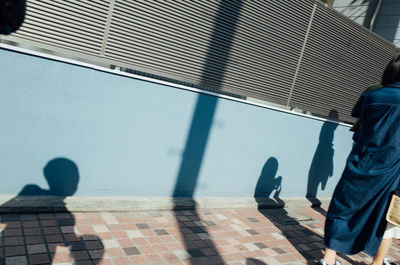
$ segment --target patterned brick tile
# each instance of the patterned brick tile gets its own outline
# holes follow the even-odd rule
[[[143,238],[144,236],[141,231],[137,230],[127,230],[126,233],[129,239],[130,238]]]
[[[97,235],[93,234],[90,234],[86,235],[81,235],[83,236],[79,237],[85,241],[94,241],[99,239],[99,237]]]
[[[317,221],[308,225],[295,224],[283,224],[266,210],[260,211],[253,209],[233,209],[219,210],[136,212],[122,213],[91,213],[25,214],[0,215],[2,234],[0,257],[4,256],[6,262],[20,262],[17,264],[49,264],[51,259],[59,264],[140,264],[152,263],[157,264],[273,264],[297,265],[311,263],[322,255],[323,241],[323,226],[324,216],[313,209],[297,209]],[[340,258],[344,264],[349,264],[349,260],[371,261],[367,254],[361,253],[357,255]],[[400,260],[398,244],[394,244],[390,253],[393,261]],[[284,211],[274,211],[280,214]]]
[[[146,260],[151,263],[160,262],[164,261],[163,260],[160,255],[156,254],[147,254],[149,255],[145,255]]]
[[[67,242],[74,242],[82,240],[80,239],[82,238],[78,238],[75,234],[64,234],[63,237],[66,243]]]
[[[137,246],[138,250],[144,255],[154,254],[158,253],[157,250],[152,247],[152,246],[145,245],[143,246]]]
[[[163,236],[160,237],[160,238],[162,242],[167,243],[172,243],[176,242],[176,241],[173,236],[167,235]]]
[[[4,240],[4,245],[6,246],[10,246],[23,245],[24,243],[24,238],[22,237],[5,237]]]
[[[93,229],[96,233],[103,232],[109,232],[110,230],[106,225],[102,224],[96,224],[98,225],[93,225]]]
[[[113,257],[112,260],[115,265],[125,265],[130,264],[129,262],[129,258],[127,257]]]
[[[132,241],[138,246],[148,245],[149,244],[147,240],[148,239],[142,238],[133,238]]]
[[[10,229],[6,229],[3,234],[5,236],[22,236],[22,229],[20,228],[8,228]]]
[[[116,239],[125,239],[129,238],[128,235],[129,234],[125,231],[113,231],[112,233]]]
[[[119,225],[123,226],[122,227],[122,230],[136,230],[137,228],[137,226],[133,224],[129,223],[124,223]]]
[[[40,227],[39,226],[39,222],[37,220],[34,220],[30,221],[23,221],[22,224],[24,228]]]
[[[103,249],[103,245],[101,241],[97,241],[98,240],[94,241],[84,241],[86,248],[89,250]]]
[[[74,264],[77,265],[91,265],[95,264],[93,261],[89,260],[80,260],[82,261],[78,261]]]
[[[144,230],[140,230],[141,233],[146,237],[153,237],[157,235],[154,230],[148,229]]]
[[[125,254],[122,249],[123,248],[109,248],[105,249],[105,252],[108,256],[113,257],[121,257],[125,256]]]
[[[71,256],[76,260],[85,260],[89,259],[89,253],[86,251],[80,250],[82,251],[73,251],[71,252]]]
[[[135,255],[137,256],[130,256],[129,259],[130,264],[146,264],[147,262],[146,258],[143,256],[138,255],[140,256]]]
[[[61,235],[46,235],[45,238],[46,242],[49,243],[53,243],[64,242],[64,241]]]
[[[77,232],[75,230],[75,227],[73,226],[60,226],[61,232],[65,234],[73,233]]]
[[[49,235],[60,234],[60,230],[59,227],[44,227],[43,230],[44,234]]]
[[[5,256],[7,257],[14,256],[19,256],[27,254],[24,246],[13,246],[11,247],[6,247],[4,248],[5,252]]]
[[[133,247],[125,247],[127,248],[123,248],[123,250],[127,256],[138,255],[140,255],[141,254],[139,250],[137,249],[139,248]]]
[[[35,254],[37,255],[32,255],[28,256],[29,261],[31,265],[42,264],[48,264],[50,263],[50,259],[48,255],[46,254]]]
[[[160,254],[165,261],[170,262],[176,262],[180,260],[171,252],[163,252],[165,253],[160,253]]]
[[[91,258],[94,259],[101,259],[103,257],[104,253],[104,249],[99,249],[97,250],[90,250],[88,251]]]
[[[27,246],[28,254],[32,254],[45,253],[47,252],[47,249],[45,244],[36,244],[34,245],[29,245]]]
[[[113,239],[114,237],[114,235],[110,232],[100,232],[102,233],[98,233],[96,234],[100,240],[106,240]]]
[[[51,244],[47,244],[48,251],[51,253],[52,253],[56,252],[58,247],[59,247],[59,244],[55,243],[49,243]]]
[[[42,232],[40,228],[25,228],[23,229],[24,231],[24,235],[28,236],[31,235],[41,235],[42,233]]]
[[[92,226],[86,225],[84,226],[76,226],[76,228],[79,232],[81,234],[93,234],[94,232],[94,228]]]
[[[66,263],[71,261],[69,253],[65,253],[61,252],[57,251],[59,252],[52,253],[51,256],[53,263]]]
[[[68,217],[66,218],[57,218],[57,222],[59,226],[74,226],[75,224],[75,219],[73,218]]]
[[[137,226],[137,228],[142,230],[146,229],[150,229],[150,226],[148,224],[144,223],[139,223],[135,225]]]
[[[5,264],[8,265],[27,265],[28,263],[26,256],[18,256],[14,257],[9,257],[5,259]]]
[[[124,227],[124,225],[127,226],[127,225],[131,225],[132,224],[127,224],[121,225],[123,224],[109,224],[107,225],[110,231],[120,231],[127,230]],[[133,224],[132,226],[134,227]],[[133,230],[132,228],[131,230]]]
[[[156,244],[151,246],[153,247],[153,248],[159,252],[164,252],[169,251],[168,247],[164,244]]]
[[[129,239],[121,239],[117,240],[119,244],[122,248],[131,247],[135,246],[135,244]]]
[[[155,235],[161,236],[165,235],[169,235],[169,233],[164,229],[157,229],[153,231],[157,234]]]

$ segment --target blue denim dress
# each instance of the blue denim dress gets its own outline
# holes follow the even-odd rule
[[[325,226],[325,243],[328,248],[347,254],[355,254],[363,250],[371,256],[376,254],[383,236],[386,225],[385,215],[390,201],[390,194],[399,187],[400,176],[400,82],[381,88],[363,95],[361,107],[361,121],[362,127],[359,139],[355,144],[349,156],[342,176],[335,189],[327,214]]]

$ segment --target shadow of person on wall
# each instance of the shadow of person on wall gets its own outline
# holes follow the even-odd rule
[[[2,223],[5,224],[5,229],[0,233],[0,238],[4,238],[5,257],[24,259],[23,255],[29,255],[30,260],[40,259],[47,264],[51,264],[54,260],[57,247],[65,247],[69,248],[71,258],[75,261],[84,262],[86,258],[90,264],[96,264],[100,262],[104,253],[104,248],[100,239],[95,235],[85,235],[77,236],[74,231],[75,221],[74,215],[68,211],[66,207],[65,198],[74,195],[77,189],[79,181],[79,173],[77,165],[71,160],[64,158],[56,158],[47,163],[43,171],[45,178],[48,183],[49,189],[44,189],[34,184],[29,184],[24,187],[17,196],[0,206],[2,214]],[[43,196],[42,200],[48,200],[50,208],[42,205],[36,213],[35,208],[31,209],[25,207],[20,203],[24,201],[39,199],[35,196]],[[19,211],[16,205],[20,205],[28,210],[31,214],[14,214]],[[18,263],[25,264],[23,260],[13,260]],[[66,261],[70,260],[67,256]],[[59,213],[53,214],[54,211]]]
[[[338,124],[330,121],[326,121],[322,126],[319,137],[319,142],[312,160],[308,176],[307,191],[306,198],[310,201],[317,211],[325,215],[327,213],[320,207],[321,203],[319,199],[317,198],[318,188],[320,185],[321,190],[325,190],[327,183],[329,178],[333,176],[334,165],[333,161],[334,155],[333,141],[334,137],[334,133],[338,126]],[[339,117],[337,110],[331,110],[328,115],[328,119],[337,121]]]
[[[310,229],[314,227],[313,224],[315,220],[300,212],[291,208],[286,210],[284,201],[279,196],[282,190],[282,176],[276,177],[279,166],[278,160],[274,157],[270,157],[266,162],[262,170],[255,189],[254,196],[258,206],[258,211],[271,221],[281,232],[281,233],[307,262],[307,264],[313,264],[323,256],[320,246],[324,244],[323,237]],[[280,248],[278,244],[271,248],[275,252],[280,255],[287,255],[286,251]],[[248,264],[262,264],[262,262],[257,260],[247,260]],[[339,255],[344,259],[353,264],[352,260],[342,255]],[[274,243],[280,241],[277,237]]]
[[[280,207],[281,201],[279,201],[279,195],[281,191],[282,183],[282,176],[275,177],[278,169],[278,162],[276,158],[272,157],[267,160],[267,161],[264,165],[256,186],[254,194],[255,201],[256,199],[258,206],[259,210],[267,205],[274,207]],[[270,197],[274,191],[273,197],[275,200],[274,202]]]

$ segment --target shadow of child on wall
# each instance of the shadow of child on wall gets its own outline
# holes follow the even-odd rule
[[[300,224],[299,220],[289,215],[289,213],[284,209],[285,203],[278,197],[282,189],[282,177],[280,176],[276,177],[279,165],[278,161],[275,157],[271,157],[266,162],[263,168],[257,183],[254,194],[256,202],[257,200],[259,212],[261,213],[267,218],[281,231],[281,235],[288,240],[298,253],[302,255],[310,264],[314,264],[316,259],[322,257],[322,251],[315,245],[311,244],[309,239],[313,238],[315,243],[316,242],[322,243],[323,238],[304,226]],[[280,256],[289,254],[284,249],[280,248],[278,243],[276,246],[271,246],[273,251],[274,251]],[[248,260],[248,264],[260,264],[253,260]],[[279,234],[277,237],[275,243],[276,243],[281,239]],[[262,209],[267,208],[277,208],[275,209]]]
[[[307,191],[306,198],[311,202],[314,207],[314,209],[324,215],[327,213],[320,207],[321,203],[317,197],[318,187],[320,186],[321,190],[325,190],[329,178],[333,176],[334,164],[333,160],[334,156],[334,150],[333,145],[334,133],[338,126],[338,124],[330,121],[326,121],[322,126],[319,137],[319,142],[314,155],[310,168],[308,176]],[[337,110],[331,110],[328,115],[328,119],[337,121],[339,117]]]
[[[254,196],[258,204],[258,211],[267,218],[280,230],[281,234],[275,234],[276,237],[271,246],[271,249],[276,252],[277,256],[292,256],[283,249],[279,247],[279,240],[288,240],[298,253],[302,255],[307,264],[313,264],[323,256],[321,249],[324,243],[322,236],[311,230],[314,229],[313,220],[300,212],[294,211],[289,212],[284,208],[285,204],[279,197],[282,187],[282,182],[283,178],[280,176],[276,177],[279,165],[278,160],[274,157],[270,157],[266,162],[262,170],[255,189]],[[246,264],[263,264],[258,260],[252,260],[248,259]],[[357,264],[345,256],[340,256],[351,264]],[[267,243],[264,247],[270,247]],[[284,263],[283,260],[278,261]]]
[[[65,197],[73,196],[77,189],[79,180],[79,175],[78,168],[74,162],[65,158],[56,158],[47,163],[43,171],[46,179],[48,183],[49,189],[44,189],[34,184],[27,184],[16,197],[0,206],[1,212],[6,213],[1,215],[1,221],[5,227],[0,235],[0,239],[3,239],[4,252],[2,256],[9,262],[13,264],[27,264],[43,262],[39,264],[52,264],[52,262],[69,262],[70,258],[76,262],[85,262],[87,259],[87,264],[96,264],[100,262],[104,253],[104,248],[100,239],[95,235],[85,235],[77,236],[74,229],[75,223],[75,216],[66,209]],[[6,212],[16,212],[15,205],[23,201],[25,196],[45,196],[55,208],[51,210],[44,208],[40,209],[41,213],[23,214],[15,214]],[[67,247],[70,252],[69,256],[66,252],[60,253],[55,252],[57,247]],[[29,262],[27,261],[25,256],[28,256]],[[33,200],[39,197],[32,197]],[[58,213],[51,213],[55,210]],[[58,260],[54,260],[56,255]]]

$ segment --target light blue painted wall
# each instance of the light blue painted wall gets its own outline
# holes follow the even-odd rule
[[[0,143],[0,194],[16,194],[27,184],[35,184],[47,188],[42,169],[51,160],[58,157],[64,157],[73,161],[79,169],[80,180],[76,196],[170,196],[173,192],[195,107],[198,97],[203,97],[204,103],[218,101],[194,193],[195,197],[234,196],[252,197],[265,162],[272,157],[276,158],[279,164],[276,175],[282,177],[281,197],[305,197],[309,172],[318,144],[323,121],[221,98],[211,96],[110,73],[6,50],[0,48],[0,126],[1,130]],[[330,196],[342,172],[348,154],[352,145],[351,134],[348,127],[339,125],[334,132],[333,176],[329,179],[325,190],[317,190],[320,197]],[[330,160],[320,156],[321,165]],[[320,174],[327,174],[322,165]]]

